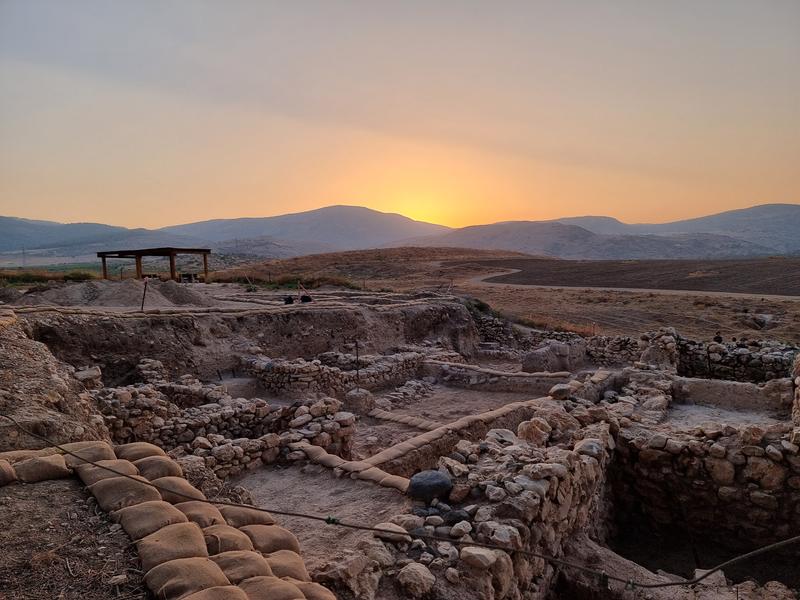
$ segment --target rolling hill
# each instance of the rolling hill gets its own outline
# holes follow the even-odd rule
[[[709,233],[728,236],[770,248],[776,253],[785,254],[800,254],[800,204],[765,204],[744,209],[734,210],[702,217],[659,224],[627,224],[611,217],[599,216],[592,216],[558,219],[557,222],[570,225],[577,225],[597,234],[640,235],[644,234],[667,235]]]
[[[564,258],[591,259],[718,258],[771,255],[775,253],[773,249],[729,236],[703,233],[671,235],[619,235],[599,234],[575,225],[555,222],[513,221],[488,225],[472,226],[454,230],[438,235],[406,241],[401,245],[460,247],[507,250]]]
[[[627,224],[611,217],[599,216],[574,217],[550,221],[512,221],[454,229],[357,206],[332,206],[304,212],[271,217],[222,219],[170,226],[155,230],[126,228],[95,223],[66,224],[0,216],[0,257],[12,261],[24,248],[29,257],[90,257],[99,250],[161,246],[204,246],[222,254],[271,258],[281,258],[315,253],[403,246],[431,246],[505,250],[567,258],[600,259],[669,258],[728,258],[782,254],[800,254],[800,205],[769,204],[697,218],[660,224]]]
[[[413,220],[400,214],[385,213],[358,206],[331,206],[309,211],[272,217],[256,218],[223,219],[166,227],[159,231],[200,238],[215,242],[237,238],[251,238],[266,237],[296,242],[306,241],[324,245],[336,250],[344,250],[376,247],[412,237],[431,235],[449,231],[447,227]]]

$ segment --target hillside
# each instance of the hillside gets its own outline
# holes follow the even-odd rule
[[[800,238],[797,234],[800,229],[800,204],[765,204],[744,209],[730,211],[702,217],[659,224],[627,224],[611,217],[599,216],[591,216],[557,219],[560,223],[579,226],[598,234],[654,234],[661,235],[711,233],[729,236],[773,249],[776,253],[787,254],[800,253]]]
[[[19,264],[24,248],[29,265],[92,259],[98,250],[169,245],[210,247],[215,253],[240,258],[282,258],[317,253],[399,246],[450,247],[503,250],[577,259],[724,258],[789,254],[800,254],[800,205],[770,204],[698,218],[661,224],[627,224],[608,216],[575,217],[549,221],[510,221],[454,229],[357,206],[332,206],[299,213],[259,218],[222,219],[170,226],[155,230],[127,228],[96,223],[59,223],[0,216],[0,264]]]
[[[413,237],[437,234],[448,230],[447,227],[416,221],[398,214],[385,213],[358,206],[332,206],[309,211],[273,217],[229,219],[214,220],[163,228],[160,231],[201,238],[211,241],[219,241],[237,238],[253,238],[265,236],[295,242],[312,242],[326,245],[333,249],[343,250],[374,247]]]
[[[555,222],[516,221],[469,227],[450,231],[444,234],[411,240],[412,244],[422,246],[450,246],[507,250],[565,258],[598,259],[714,258],[753,256],[764,256],[775,252],[770,248],[727,236],[712,234],[650,235],[614,235],[598,234],[579,226]]]

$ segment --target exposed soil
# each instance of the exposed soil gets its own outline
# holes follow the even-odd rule
[[[387,448],[400,443],[423,433],[421,430],[399,423],[378,420],[370,417],[362,416],[359,420],[353,440],[352,459],[357,460],[362,460],[374,455]]]
[[[0,488],[0,545],[2,552],[0,563],[0,600],[41,600],[48,599],[71,600],[144,600],[151,597],[144,587],[137,557],[129,538],[119,526],[112,523],[77,480],[71,478],[30,484],[14,484]],[[118,585],[112,585],[114,576],[125,576],[125,581]]]
[[[453,292],[481,299],[495,309],[524,321],[528,325],[540,328],[574,331],[583,335],[627,335],[637,337],[643,332],[666,326],[676,327],[681,334],[691,338],[711,340],[719,331],[724,338],[766,338],[800,343],[800,300],[771,300],[758,297],[742,297],[696,293],[678,294],[670,292],[644,292],[557,288],[543,288],[507,284],[501,285],[472,281],[465,281],[455,286]],[[762,330],[750,322],[753,314],[773,315],[770,325]]]
[[[492,282],[531,285],[573,286],[710,291],[756,294],[800,296],[800,258],[780,258],[725,260],[649,260],[587,261],[514,258],[516,259],[493,260],[488,264],[504,269],[516,269],[520,271],[492,278]]]
[[[331,470],[317,465],[308,465],[304,467],[278,468],[265,468],[250,472],[235,482],[251,491],[255,504],[268,508],[324,516],[334,516],[345,522],[372,526],[408,510],[410,500],[395,490],[377,486],[373,483],[344,477],[338,480]],[[309,570],[312,571],[337,558],[343,549],[355,547],[359,541],[373,535],[367,532],[329,525],[300,518],[275,515],[277,521],[296,535],[300,543],[303,558]]]
[[[728,424],[735,427],[742,427],[753,424],[768,426],[786,423],[786,416],[772,415],[765,411],[753,411],[733,410],[699,405],[671,403],[668,413],[668,422],[671,429],[689,429],[708,422]]]
[[[536,395],[528,393],[493,392],[436,386],[433,394],[422,399],[418,402],[402,407],[395,408],[392,412],[399,415],[407,415],[423,417],[442,424],[450,423],[464,416],[486,412],[513,402],[528,400]]]

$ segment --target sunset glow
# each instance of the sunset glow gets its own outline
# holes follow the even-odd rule
[[[0,4],[0,214],[63,221],[91,221],[149,227],[214,218],[275,215],[335,204],[355,204],[453,226],[517,219],[543,219],[586,214],[610,214],[628,222],[672,220],[768,202],[800,203],[800,4],[795,2],[611,3],[369,3],[153,3],[62,2],[9,0]]]

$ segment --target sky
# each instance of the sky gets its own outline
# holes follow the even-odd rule
[[[283,214],[335,204],[354,204],[452,226],[520,219],[536,220],[589,214],[614,216],[626,222],[662,222],[770,202],[800,203],[800,3],[796,0],[547,1],[400,1],[138,0],[0,0],[0,215],[73,222],[81,220],[147,228],[208,219]]]

